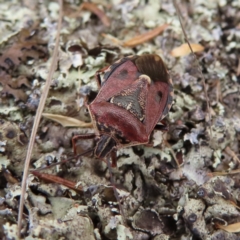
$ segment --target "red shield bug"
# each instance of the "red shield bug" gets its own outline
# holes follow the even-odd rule
[[[124,57],[113,64],[104,71],[104,75],[101,80],[102,69],[96,74],[96,78],[100,87],[99,92],[94,101],[87,106],[92,119],[93,125],[95,130],[95,134],[78,135],[72,138],[74,150],[76,152],[75,144],[77,139],[82,139],[97,138],[96,146],[93,151],[95,157],[102,159],[112,155],[112,166],[116,166],[116,158],[114,157],[117,150],[121,148],[148,143],[151,134],[157,123],[163,119],[168,113],[171,107],[173,100],[173,85],[167,70],[161,58],[155,54],[146,54],[148,55]]]
[[[119,60],[105,70],[101,70],[96,73],[96,79],[100,87],[99,92],[95,99],[88,105],[88,109],[91,116],[93,125],[96,133],[73,136],[72,141],[75,155],[76,153],[76,143],[77,139],[88,139],[95,138],[96,142],[96,146],[92,149],[91,148],[78,156],[92,152],[95,158],[105,159],[108,166],[114,196],[119,204],[119,208],[124,222],[125,222],[124,210],[121,205],[119,196],[115,186],[109,158],[112,157],[112,167],[116,167],[116,151],[121,148],[148,143],[153,130],[156,126],[168,113],[171,107],[173,100],[173,85],[167,70],[162,60],[158,55],[152,54],[126,57]],[[83,192],[83,188],[76,187],[76,184],[67,180],[47,174],[41,174],[36,171],[32,171],[33,174],[46,180],[52,182],[57,182],[62,184],[77,191]],[[104,72],[103,78],[100,77],[102,72]]]

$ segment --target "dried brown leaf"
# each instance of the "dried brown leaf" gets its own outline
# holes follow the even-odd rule
[[[18,88],[22,86],[23,85],[24,85],[29,88],[31,88],[31,84],[30,86],[28,79],[24,76],[19,76],[18,78],[14,79],[10,82],[8,84],[13,88]]]
[[[6,49],[2,50],[2,52],[0,58],[0,66],[6,69],[14,68],[19,65],[21,61],[25,61],[30,57],[34,59],[38,59],[40,57],[44,57],[46,54],[47,49],[42,47],[41,45],[45,43],[35,35],[31,36],[31,29],[27,30],[28,29],[23,29],[19,34],[13,44],[9,46]]]
[[[89,11],[93,13],[98,16],[98,17],[102,22],[105,26],[109,27],[110,25],[110,21],[108,17],[106,15],[102,10],[98,8],[96,4],[87,2],[85,2],[81,4],[80,9],[84,9]]]
[[[180,46],[175,48],[171,51],[171,55],[175,57],[180,57],[188,55],[190,52],[191,54],[191,49],[189,47],[187,43],[185,43]],[[190,44],[193,51],[194,52],[199,52],[204,50],[204,47],[200,44],[196,44],[192,43]]]
[[[231,224],[226,226],[218,224],[216,224],[216,227],[226,231],[230,233],[233,233],[240,232],[240,222],[236,222],[238,223]]]
[[[31,86],[29,83],[27,78],[23,76],[19,76],[19,77],[15,79],[13,78],[8,74],[6,74],[3,70],[0,74],[0,83],[1,83],[3,87],[2,92],[4,94],[9,94],[13,96],[17,100],[21,100],[24,102],[26,101],[28,96],[27,95],[22,89],[16,89],[24,85],[28,87],[31,88]]]
[[[159,35],[161,33],[170,25],[168,24],[164,24],[164,25],[157,27],[154,29],[143,34],[137,36],[129,40],[124,42],[123,45],[123,46],[128,47],[134,47],[138,45],[148,41]]]
[[[6,93],[11,95],[15,97],[14,98],[17,100],[20,100],[24,102],[26,102],[28,96],[27,95],[22,89],[14,89],[7,85],[4,85],[3,88],[2,93]]]
[[[68,117],[61,115],[55,114],[43,113],[42,116],[43,116],[54,121],[59,123],[64,127],[83,127],[81,128],[88,127],[92,127],[92,123],[87,123],[74,118]]]
[[[7,84],[8,85],[12,87],[13,88],[17,88],[23,86],[21,85],[25,85],[27,87],[31,88],[31,84],[30,86],[28,79],[24,76],[20,76],[16,78],[17,79],[11,77],[10,75],[5,73],[3,70],[0,74],[0,83],[3,85]]]

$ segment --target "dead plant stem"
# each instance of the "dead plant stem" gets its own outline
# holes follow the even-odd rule
[[[177,15],[179,19],[180,24],[184,35],[185,40],[187,43],[190,49],[193,56],[194,56],[195,60],[196,61],[198,66],[198,70],[201,76],[202,80],[203,88],[204,88],[204,92],[207,104],[207,110],[209,115],[209,119],[210,125],[209,127],[210,131],[210,136],[212,139],[212,132],[211,125],[212,121],[210,107],[207,91],[206,85],[206,81],[201,69],[200,64],[195,54],[192,49],[191,45],[189,41],[182,21],[182,16],[178,6],[176,2],[176,0],[173,0],[173,3],[177,13]]]
[[[19,205],[18,220],[18,233],[19,239],[21,236],[21,230],[22,222],[23,208],[25,200],[26,187],[30,161],[31,159],[32,152],[35,141],[37,131],[41,117],[45,103],[49,90],[51,82],[57,63],[57,58],[59,45],[60,33],[62,22],[62,0],[58,0],[59,4],[59,15],[57,31],[56,37],[56,41],[53,53],[52,60],[48,76],[46,82],[40,101],[36,114],[31,134],[26,157],[23,176],[21,190],[21,196]]]

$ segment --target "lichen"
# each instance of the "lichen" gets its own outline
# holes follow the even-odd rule
[[[41,118],[34,145],[27,185],[21,233],[25,239],[152,239],[156,240],[179,239],[239,239],[240,233],[230,233],[217,229],[218,223],[230,224],[240,222],[238,204],[240,200],[239,180],[240,138],[239,55],[240,42],[239,27],[239,1],[208,1],[200,0],[177,3],[181,12],[182,20],[187,37],[192,46],[197,45],[203,50],[192,55],[187,47],[183,56],[175,57],[171,51],[180,46],[188,46],[173,3],[167,0],[157,1],[135,1],[105,0],[80,3],[73,1],[65,1],[57,62],[44,110],[45,114],[56,114],[88,123],[98,120],[88,113],[88,104],[93,101],[101,89],[95,78],[96,73],[120,59],[130,55],[157,54],[161,56],[165,63],[174,86],[174,103],[167,117],[158,126],[164,125],[167,131],[153,131],[149,136],[149,144],[117,149],[117,168],[108,169],[105,159],[95,159],[92,153],[76,157],[73,152],[72,137],[81,134],[85,135],[96,132],[94,128],[64,127],[50,119]],[[0,206],[0,239],[17,239],[17,223],[21,184],[29,140],[34,120],[50,69],[54,47],[56,43],[57,23],[60,8],[57,2],[21,1],[14,0],[0,3],[0,42],[1,46],[0,63]],[[153,38],[133,47],[126,46],[126,42],[133,37],[142,36],[165,24],[169,24],[165,30]],[[94,148],[98,139],[78,139],[74,148],[78,154]],[[49,174],[50,180],[57,176],[58,182],[45,181],[40,174]],[[67,180],[74,186],[70,189],[58,179]],[[32,170],[36,170],[40,175],[37,177]],[[100,73],[102,85],[104,74]],[[147,117],[142,123],[148,125]],[[104,19],[108,19],[109,24],[104,23]],[[151,116],[156,114],[150,110]]]

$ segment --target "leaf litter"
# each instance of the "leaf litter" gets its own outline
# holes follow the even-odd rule
[[[16,1],[1,3],[0,13],[1,19],[0,92],[0,127],[0,214],[0,238],[9,239],[16,238],[19,230],[23,239],[58,239],[62,237],[69,239],[170,239],[192,238],[209,239],[239,239],[239,209],[240,196],[239,187],[240,130],[239,59],[239,1],[177,1],[182,16],[185,30],[199,64],[194,59],[184,40],[184,36],[173,3],[165,0],[158,2],[151,0],[147,2],[141,1],[96,1],[79,3],[73,2],[64,2],[64,11],[58,51],[59,58],[50,83],[50,87],[44,111],[51,119],[42,118],[37,133],[29,167],[34,174],[28,174],[21,229],[17,228],[18,213],[23,171],[29,140],[32,130],[34,119],[50,68],[56,38],[59,7],[58,2],[50,2]],[[91,122],[85,103],[94,99],[98,90],[94,77],[96,71],[124,56],[144,53],[157,53],[163,58],[170,71],[174,84],[175,102],[167,118],[169,129],[167,133],[154,133],[150,145],[121,149],[117,154],[117,168],[111,169],[120,199],[118,203],[111,188],[110,175],[106,163],[86,155],[70,161],[64,160],[74,157],[71,145],[72,135],[92,133]],[[90,140],[77,142],[77,152],[83,152],[94,146],[94,142]],[[120,203],[127,221],[123,222],[119,207]],[[204,76],[207,97],[202,82]],[[161,26],[168,26],[160,31],[155,33]],[[48,166],[59,162],[63,163],[52,167]],[[175,51],[181,45],[180,53]],[[36,168],[46,168],[40,172]]]

